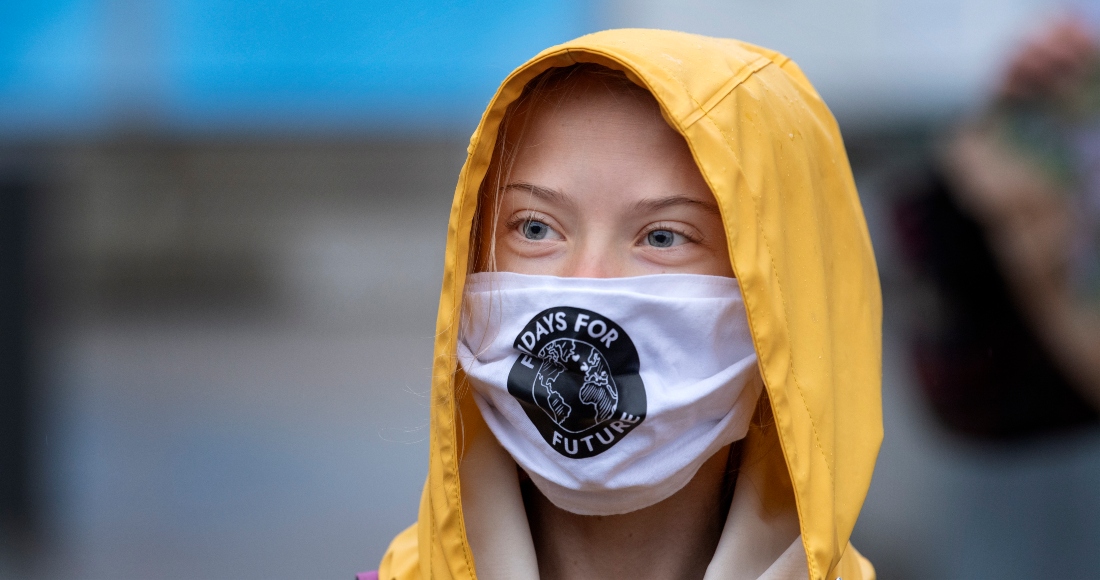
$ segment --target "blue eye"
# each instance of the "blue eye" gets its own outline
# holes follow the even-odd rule
[[[661,248],[665,248],[673,246],[676,240],[676,234],[669,230],[655,230],[647,234],[647,241],[649,245]]]
[[[533,220],[526,220],[521,226],[524,237],[530,240],[541,240],[546,238],[550,230],[549,226],[542,222]]]

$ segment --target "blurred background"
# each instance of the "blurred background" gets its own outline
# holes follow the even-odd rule
[[[982,112],[997,95],[1010,59],[1039,23],[1091,7],[1039,0],[590,0],[353,2],[349,0],[8,0],[0,5],[0,578],[345,578],[376,566],[390,538],[413,521],[426,469],[429,367],[448,210],[468,138],[500,79],[542,48],[602,28],[642,26],[735,37],[779,50],[796,59],[830,105],[843,129],[878,256],[886,305],[884,391],[886,439],[854,542],[886,578],[1100,578],[1100,436],[1087,395],[1064,394],[1049,421],[975,420],[941,393],[945,375],[927,372],[928,319],[951,319],[942,276],[927,273],[929,239],[928,205],[910,203],[943,191],[938,152],[959,123]],[[1006,355],[978,339],[977,369],[995,368]],[[1012,407],[1026,415],[1050,397],[1024,393]],[[1057,369],[1026,383],[1040,385],[1065,383]],[[953,252],[966,272],[986,257]]]

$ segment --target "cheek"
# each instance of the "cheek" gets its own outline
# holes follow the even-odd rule
[[[715,254],[708,262],[706,272],[699,272],[708,275],[730,277],[735,277],[731,262],[726,251],[724,251],[719,254]]]
[[[725,252],[716,252],[709,248],[698,246],[691,246],[677,251],[641,251],[637,255],[638,274],[675,273],[733,277],[733,271]]]
[[[718,229],[714,242],[707,247],[707,255],[706,266],[707,272],[699,272],[705,274],[718,276],[735,277],[731,262],[727,241],[722,229]]]
[[[701,230],[705,237],[704,242],[699,248],[704,251],[705,256],[700,260],[700,267],[706,270],[698,273],[717,276],[734,277],[728,246],[728,240],[725,229],[725,225],[720,216],[710,215],[705,221],[701,222]]]
[[[562,265],[565,260],[555,257],[532,257],[520,254],[512,250],[507,243],[497,244],[496,253],[496,267],[498,271],[532,275],[566,276]]]
[[[554,240],[548,239],[537,241],[528,241],[514,228],[510,228],[502,222],[497,228],[493,250],[495,267],[499,271],[503,271],[528,274],[559,275],[560,264],[569,259],[571,244],[559,239]]]

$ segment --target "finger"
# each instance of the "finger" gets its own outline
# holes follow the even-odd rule
[[[1028,99],[1059,92],[1081,81],[1090,69],[1095,58],[1097,48],[1094,36],[1076,15],[1069,14],[1049,24],[1025,41],[1006,67],[1000,93],[1005,97],[1015,99],[1021,98]]]
[[[1019,56],[1009,72],[1010,83],[1015,93],[1025,92],[1042,93],[1060,91],[1082,81],[1090,69],[1094,53],[1063,39],[1053,40],[1048,38],[1042,41],[1034,42]]]
[[[1046,39],[1042,42],[1035,43],[1030,47],[1029,56],[1040,61],[1044,67],[1060,70],[1070,70],[1078,68],[1091,57],[1091,51],[1081,45],[1074,42],[1065,37]]]
[[[1053,82],[1057,73],[1050,65],[1050,60],[1047,56],[1033,50],[1021,54],[1015,61],[1006,76],[1005,88],[1008,96],[1024,98],[1039,95]]]
[[[1060,23],[1056,26],[1055,34],[1065,45],[1071,45],[1077,50],[1083,53],[1093,53],[1096,49],[1096,39],[1094,34],[1083,18],[1073,16]]]

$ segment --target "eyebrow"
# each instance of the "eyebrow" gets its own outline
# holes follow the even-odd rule
[[[514,182],[507,185],[502,188],[504,190],[510,190],[514,189],[526,192],[533,196],[546,202],[571,207],[575,207],[576,203],[573,199],[558,190],[525,182]]]
[[[655,211],[676,206],[684,205],[697,207],[711,214],[721,217],[720,211],[716,203],[703,201],[680,195],[658,198],[649,198],[641,200],[635,203],[632,209],[636,212],[643,213]]]
[[[711,214],[721,217],[720,211],[716,203],[703,201],[680,195],[675,195],[661,198],[649,198],[640,200],[633,205],[632,211],[639,213],[656,211],[670,207],[685,205],[697,207]],[[558,190],[525,182],[514,182],[503,187],[504,190],[516,189],[526,192],[535,197],[547,202],[572,207],[576,205],[573,199]]]

